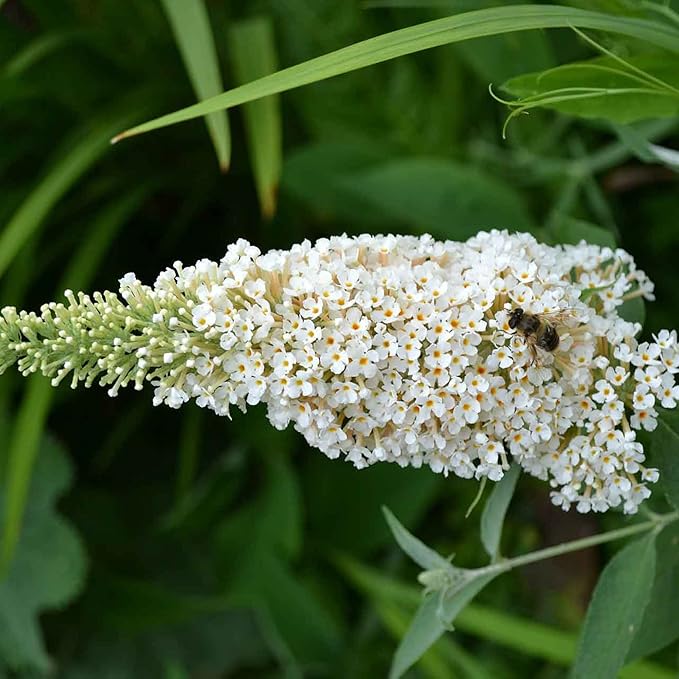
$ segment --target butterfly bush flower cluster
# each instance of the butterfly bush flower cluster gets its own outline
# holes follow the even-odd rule
[[[626,251],[585,244],[555,247],[539,244],[531,235],[483,231],[466,242],[439,242],[428,236],[339,236],[264,254],[242,239],[230,246],[219,263],[205,259],[187,267],[178,262],[160,274],[151,288],[129,273],[120,280],[120,293],[66,294],[66,303],[45,304],[38,315],[5,307],[0,318],[0,372],[16,362],[22,374],[41,372],[59,382],[108,385],[111,397],[129,383],[140,389],[146,381],[155,386],[154,403],[178,408],[191,399],[220,415],[264,402],[272,426],[281,429],[292,423],[311,445],[332,458],[344,458],[360,469],[378,462],[393,462],[466,478],[499,480],[514,460],[529,473],[552,484],[552,501],[566,510],[574,504],[581,513],[617,507],[634,514],[659,474],[645,465],[644,451],[635,432],[655,429],[659,408],[675,408],[678,397],[679,348],[676,332],[661,331],[652,343],[636,341],[641,327],[619,316],[620,305],[636,296],[653,300],[651,283]],[[560,344],[553,353],[541,349],[507,323],[514,307],[549,320],[559,332]]]

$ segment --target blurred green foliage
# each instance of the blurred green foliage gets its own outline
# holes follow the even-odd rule
[[[109,137],[125,128],[195,102],[190,63],[163,8],[176,3],[147,0],[8,0],[0,7],[0,303],[32,308],[55,297],[56,283],[91,290],[115,287],[118,278],[131,269],[147,282],[175,259],[218,258],[227,244],[243,236],[264,249],[341,232],[433,233],[438,238],[464,239],[482,228],[528,229],[547,241],[616,243],[632,252],[657,285],[657,301],[646,308],[648,332],[679,325],[679,282],[675,262],[679,246],[679,177],[653,150],[678,148],[679,119],[661,106],[662,118],[620,127],[600,117],[579,118],[537,109],[512,121],[505,141],[500,133],[509,110],[488,95],[488,86],[561,64],[600,56],[570,29],[513,33],[440,47],[291,91],[228,113],[229,125],[216,143],[223,166],[227,128],[232,142],[230,172],[221,175],[205,124],[198,119],[109,147]],[[416,572],[393,543],[379,508],[384,504],[442,554],[456,552],[456,562],[473,566],[485,562],[476,513],[465,519],[476,484],[382,464],[361,472],[309,449],[293,431],[274,432],[259,409],[223,421],[188,406],[181,412],[151,409],[149,393],[126,393],[111,401],[103,389],[79,394],[64,386],[49,395],[9,374],[0,379],[0,500],[12,515],[16,550],[0,587],[0,676],[39,676],[51,667],[58,677],[384,677],[414,607],[412,589],[399,590]],[[458,633],[441,639],[411,672],[413,677],[562,677],[594,583],[610,550],[600,548],[538,565],[493,581],[460,619]],[[507,3],[374,2],[375,8],[332,0],[257,0],[249,3],[209,0],[205,4],[224,88],[385,32],[454,12]],[[544,485],[522,477],[502,535],[505,553],[518,553],[621,523],[615,515],[599,521],[554,510]],[[666,637],[639,636],[628,659],[654,653],[656,677],[676,669],[678,629],[660,615]],[[602,0],[570,5],[672,23],[663,3]],[[656,62],[662,52],[630,38],[595,33],[597,42],[634,63],[640,51]],[[677,561],[660,556],[652,600],[677,600]],[[388,599],[358,566],[380,575],[396,588]],[[659,491],[650,506],[663,508]]]

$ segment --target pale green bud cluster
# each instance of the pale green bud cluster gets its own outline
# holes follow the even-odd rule
[[[97,380],[101,386],[110,386],[108,394],[115,396],[120,388],[132,384],[139,391],[145,380],[158,380],[169,387],[176,381],[182,381],[183,374],[191,364],[186,358],[192,354],[195,343],[199,341],[203,351],[206,343],[202,332],[198,338],[188,308],[194,304],[179,291],[174,295],[165,295],[161,306],[157,294],[146,286],[136,285],[124,291],[128,298],[126,303],[113,292],[75,295],[70,289],[65,292],[67,304],[53,302],[42,306],[39,313],[19,311],[12,307],[2,309],[0,319],[0,374],[15,363],[24,376],[38,372],[52,378],[52,385],[56,386],[69,376],[72,389],[82,382],[87,388]]]

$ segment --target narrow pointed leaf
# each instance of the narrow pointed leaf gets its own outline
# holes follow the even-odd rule
[[[625,658],[640,627],[651,593],[655,571],[656,553],[654,532],[630,544],[615,555],[602,572],[591,600],[580,637],[576,659],[571,675],[572,679],[587,679],[594,677],[601,679],[615,679],[623,665]]]
[[[266,96],[298,87],[426,49],[480,37],[525,30],[576,26],[580,28],[601,30],[636,38],[674,52],[679,52],[679,30],[669,25],[644,19],[623,17],[562,6],[542,5],[514,5],[472,11],[412,26],[375,37],[310,60],[226,92],[200,103],[160,117],[127,130],[116,137],[114,141],[198,117],[218,110],[225,109]]]
[[[209,20],[203,0],[162,0],[162,2],[195,93],[201,101],[217,95],[224,89],[220,73],[219,64]],[[216,153],[220,167],[225,171],[229,168],[231,143],[227,114],[222,111],[206,114],[206,122]]]
[[[481,519],[481,542],[492,560],[496,560],[499,554],[501,534],[506,513],[513,494],[520,471],[520,465],[513,464],[500,481],[496,483],[485,504]]]
[[[679,638],[679,581],[679,523],[675,523],[664,528],[656,540],[657,557],[655,578],[651,595],[639,632],[633,642],[627,657],[627,661],[646,656],[663,648]]]
[[[249,152],[255,178],[262,214],[269,219],[274,214],[282,162],[282,138],[279,100],[277,94],[245,104],[244,109],[245,124],[247,133]],[[252,81],[275,72],[277,68],[277,61],[272,22],[263,16],[236,23],[229,32],[229,45],[232,65],[236,79],[240,84]]]
[[[398,679],[421,658],[424,653],[432,646],[445,630],[442,622],[437,615],[437,609],[439,605],[439,597],[437,593],[432,593],[424,598],[411,622],[405,635],[402,639],[394,656],[390,672],[389,679]]]
[[[451,594],[444,597],[441,603],[440,593],[434,592],[424,598],[394,656],[389,676],[390,679],[399,679],[431,646],[446,630],[446,626],[452,625],[458,614],[495,575],[491,574],[478,577],[472,580]]]
[[[455,626],[458,630],[534,658],[539,658],[558,665],[570,666],[575,656],[577,639],[574,634],[503,611],[479,604],[469,603],[456,617]],[[377,603],[386,602],[408,611],[413,610],[422,603],[421,591],[412,585],[408,585],[345,556],[336,558],[340,568],[358,588]],[[636,662],[622,669],[619,677],[633,679],[670,679],[672,674],[658,665],[647,662]],[[676,606],[667,610],[668,616],[675,618]],[[673,629],[679,629],[679,622],[673,619],[669,622]],[[660,542],[667,529],[659,538],[658,551],[660,560]],[[678,557],[668,555],[675,563]],[[679,598],[679,594],[670,601]],[[647,610],[649,614],[651,604]]]
[[[441,637],[421,658],[418,668],[421,672],[422,676],[431,679],[450,679],[451,671],[460,671],[460,676],[466,679],[489,679],[487,671],[482,664],[466,651],[450,637]],[[403,608],[387,600],[378,601],[375,604],[376,610],[384,625],[396,639],[402,638],[408,628],[409,616]],[[457,672],[453,676],[458,676]]]
[[[432,570],[436,569],[451,570],[451,563],[446,559],[430,548],[409,532],[396,518],[387,507],[383,507],[383,512],[396,541],[403,550],[413,561],[426,570]]]

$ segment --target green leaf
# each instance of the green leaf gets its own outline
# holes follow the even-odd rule
[[[201,447],[202,432],[204,420],[204,413],[196,407],[189,407],[183,415],[182,427],[178,447],[178,454],[177,475],[175,489],[175,511],[181,508],[194,484]]]
[[[224,578],[225,594],[235,604],[252,606],[258,613],[262,632],[268,637],[272,649],[283,663],[295,668],[310,663],[327,662],[339,643],[339,632],[335,620],[323,607],[315,594],[292,569],[288,561],[297,555],[301,547],[301,500],[296,478],[285,458],[272,455],[272,449],[263,451],[261,458],[267,465],[267,475],[261,492],[253,501],[237,514],[226,519],[212,531],[219,558],[219,571],[229,575]]]
[[[39,375],[31,376],[20,405],[6,450],[7,464],[7,489],[5,518],[0,524],[2,528],[2,541],[0,545],[0,571],[7,566],[12,558],[19,535],[35,458],[38,453],[38,446],[54,393],[49,380]],[[61,293],[66,288],[82,289],[87,286],[106,253],[106,249],[115,233],[138,206],[149,188],[141,187],[101,212],[83,243],[75,252],[67,267],[57,293]]]
[[[0,234],[0,276],[2,276],[19,250],[32,235],[36,233],[56,203],[77,181],[109,148],[108,142],[111,132],[119,127],[122,120],[129,120],[134,117],[128,113],[79,130],[65,141],[57,155],[58,159],[50,165],[49,169],[42,179],[32,190],[7,224]]]
[[[284,562],[265,548],[253,551],[243,558],[242,567],[234,580],[231,595],[236,603],[244,603],[254,606],[263,616],[264,632],[275,635],[277,644],[282,644],[285,650],[284,655],[290,654],[293,663],[303,665],[325,663],[337,652],[340,642],[340,633],[336,622],[308,584]]]
[[[624,303],[617,308],[617,312],[621,318],[629,322],[634,322],[639,323],[643,326],[646,318],[645,305],[644,301],[642,297],[635,297],[622,302]]]
[[[54,393],[48,380],[35,375],[30,381],[21,404],[7,449],[7,483],[6,516],[2,524],[2,542],[0,546],[0,570],[11,560],[19,534],[35,457],[38,453],[38,444]],[[104,255],[106,247],[117,230],[139,204],[147,189],[141,188],[102,212],[90,232],[89,236],[75,253],[68,266],[61,283],[61,290],[68,287],[77,289],[86,286]]]
[[[160,583],[146,580],[140,580],[104,572],[96,574],[96,587],[91,595],[88,591],[87,604],[90,609],[100,609],[99,624],[118,633],[135,634],[169,625],[179,625],[205,614],[222,612],[230,607],[230,603],[223,597],[198,596],[176,592]]]
[[[655,547],[655,534],[651,533],[625,547],[614,556],[602,572],[592,597],[584,623],[579,642],[577,655],[571,677],[575,678],[615,679],[623,665],[627,654],[640,627],[651,593],[655,571],[656,552]]]
[[[444,625],[438,615],[439,597],[438,593],[431,593],[424,598],[399,645],[393,659],[389,675],[389,679],[398,679],[413,665],[417,662],[445,631]]]
[[[199,100],[206,100],[215,96],[224,89],[220,73],[219,64],[208,15],[203,0],[161,0],[194,90]],[[229,169],[231,144],[227,113],[214,111],[206,115],[206,124],[215,149],[220,168],[224,171]]]
[[[413,619],[394,656],[389,675],[390,679],[398,679],[424,654],[454,621],[458,614],[495,575],[491,574],[478,577],[472,580],[449,595],[444,595],[434,592],[425,596]]]
[[[41,35],[29,43],[19,52],[13,56],[11,60],[4,64],[1,74],[7,77],[16,77],[20,75],[25,71],[41,60],[63,47],[73,43],[77,39],[82,37],[83,33],[76,30],[70,30],[66,31],[60,31]]]
[[[370,554],[378,548],[393,545],[393,539],[380,511],[381,505],[386,504],[408,525],[414,525],[420,520],[431,505],[445,481],[441,475],[433,474],[428,469],[400,468],[396,465],[374,465],[366,469],[358,470],[351,465],[339,465],[322,455],[310,455],[303,479],[305,496],[309,507],[314,507],[307,519],[309,531],[328,549],[336,550],[340,549],[356,554]],[[342,506],[342,522],[336,522],[337,507]],[[327,531],[327,525],[333,525],[333,531]],[[346,497],[352,497],[352,502],[346,503]]]
[[[110,679],[132,679],[150,677],[163,677],[163,666],[170,662],[180,663],[187,668],[191,677],[213,677],[234,676],[244,667],[251,668],[264,666],[270,659],[271,654],[265,647],[252,613],[242,608],[222,611],[198,615],[183,622],[177,622],[133,635],[116,631],[90,636],[87,643],[83,644],[79,653],[70,654],[59,663],[59,679],[89,679],[100,676]],[[112,596],[102,593],[102,599],[97,601],[103,608],[91,610],[90,614],[99,621],[98,615],[105,618],[107,611],[106,607],[112,603]],[[130,613],[137,609],[142,615],[150,612],[142,609],[144,599],[140,598],[139,605],[131,608]],[[99,581],[93,583],[93,587],[99,587]],[[169,602],[159,602],[164,606]]]
[[[455,676],[460,676],[466,679],[488,679],[489,675],[482,664],[449,637],[442,637],[421,657],[418,668],[424,676],[433,679],[449,679],[452,671]],[[375,602],[377,612],[386,627],[396,639],[402,638],[408,627],[408,616],[401,607],[385,600]]]
[[[18,410],[7,447],[7,464],[1,523],[2,529],[2,541],[0,545],[0,579],[8,567],[13,557],[20,535],[35,461],[39,451],[39,444],[43,434],[43,427],[52,397],[52,389],[49,381],[40,375],[32,375]]]
[[[668,499],[675,509],[679,509],[679,413],[661,408],[657,429],[647,437],[654,462],[659,467],[661,484]]]
[[[314,143],[286,154],[281,181],[281,190],[308,206],[322,219],[334,219],[346,223],[348,229],[362,229],[374,227],[385,221],[384,211],[359,195],[347,180],[356,171],[369,168],[388,161],[393,151],[374,140],[366,139],[351,143],[325,142]]]
[[[408,223],[435,236],[463,241],[481,229],[496,227],[517,230],[531,230],[534,226],[519,194],[503,183],[482,171],[453,161],[434,158],[411,158],[391,161],[382,165],[355,172],[341,180],[341,185],[360,199],[383,211],[388,218]]]
[[[572,633],[553,628],[526,618],[480,604],[470,603],[456,616],[455,625],[458,630],[534,658],[539,658],[558,665],[570,666],[575,656],[577,637]],[[340,568],[354,584],[374,600],[389,602],[413,612],[422,601],[421,591],[417,588],[403,583],[345,556],[339,556],[337,560]],[[619,676],[634,679],[645,677],[670,679],[671,674],[665,672],[657,665],[637,662],[624,668]],[[659,559],[661,554],[659,545]]]
[[[244,115],[251,161],[255,178],[262,214],[267,218],[273,217],[275,210],[282,160],[282,138],[280,109],[278,96],[274,95],[246,104],[244,108]],[[277,60],[272,23],[268,17],[258,17],[235,23],[229,30],[229,47],[235,77],[239,85],[276,72]]]
[[[406,554],[416,563],[425,570],[431,570],[442,569],[448,571],[452,569],[450,562],[422,542],[408,531],[401,524],[387,507],[383,507],[383,512],[396,541]]]
[[[517,110],[526,110],[535,106],[542,106],[573,115],[586,118],[601,118],[623,124],[649,118],[662,117],[674,117],[679,111],[679,59],[665,54],[653,54],[626,58],[627,67],[617,59],[607,56],[560,66],[549,70],[518,76],[503,84],[502,88],[520,100],[511,103]]]
[[[576,245],[583,240],[590,244],[605,246],[615,249],[617,245],[614,234],[608,230],[582,220],[567,216],[562,216],[549,231],[555,242],[559,243]]]
[[[227,559],[237,559],[239,551],[261,546],[288,557],[297,555],[301,547],[301,528],[302,522],[300,493],[296,477],[286,459],[269,454],[260,458],[266,463],[266,477],[261,491],[250,504],[246,505],[241,511],[229,517],[214,529],[214,534],[222,549],[229,549]]]
[[[500,553],[500,543],[503,524],[508,507],[514,492],[521,468],[518,464],[513,464],[500,481],[495,484],[492,491],[485,504],[481,519],[481,541],[492,561],[496,561]]]
[[[644,614],[643,620],[627,656],[627,662],[649,655],[661,649],[679,638],[679,578],[679,524],[675,522],[664,528],[656,540],[657,563],[654,583],[649,602]]]
[[[72,599],[81,588],[85,576],[86,558],[80,540],[70,525],[54,512],[57,498],[70,486],[72,474],[70,464],[63,450],[50,439],[43,439],[30,490],[30,496],[16,555],[6,576],[0,580],[0,657],[13,670],[26,669],[47,671],[50,665],[39,627],[38,616],[43,610],[61,608]],[[0,483],[0,520],[5,521],[6,486]]]
[[[398,30],[363,41],[286,69],[226,92],[203,102],[160,117],[127,130],[115,137],[114,141],[184,121],[260,98],[426,49],[480,37],[524,30],[576,26],[582,28],[608,31],[640,39],[674,52],[679,52],[679,30],[665,24],[643,19],[620,17],[562,6],[540,5],[514,5],[479,10],[440,19]]]

